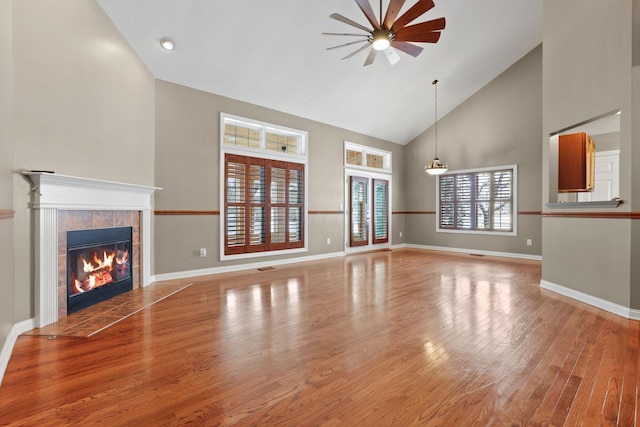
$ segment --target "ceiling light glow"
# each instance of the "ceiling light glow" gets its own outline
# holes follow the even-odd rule
[[[174,41],[171,39],[167,37],[165,37],[160,40],[160,45],[166,50],[170,51],[174,49],[175,45]]]

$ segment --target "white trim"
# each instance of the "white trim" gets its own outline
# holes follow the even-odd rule
[[[195,270],[190,270],[170,273],[156,274],[154,278],[158,281],[162,281],[187,278],[232,272],[237,272],[247,270],[279,265],[294,264],[301,262],[314,261],[345,256],[344,251],[324,254],[277,260],[226,266]]]
[[[640,320],[640,310],[629,308],[607,300],[584,293],[567,287],[544,280],[540,280],[540,288],[548,290],[553,292],[573,299],[606,311],[631,320]]]
[[[393,234],[392,204],[393,189],[392,175],[388,175],[380,171],[368,169],[354,169],[350,167],[345,167],[344,172],[344,212],[343,217],[344,221],[344,241],[345,253],[349,254],[367,251],[377,250],[390,248]],[[378,179],[388,181],[388,204],[387,208],[388,212],[388,242],[383,244],[372,244],[374,229],[369,226],[369,244],[365,246],[350,247],[350,228],[351,224],[350,201],[350,191],[351,193],[349,178],[352,176],[367,178],[371,184],[373,179]],[[373,206],[370,202],[370,212],[372,217],[373,211]],[[368,197],[372,197],[369,192]]]
[[[58,320],[58,233],[57,224],[59,210],[124,210],[139,211],[141,216],[140,223],[141,231],[140,252],[140,275],[142,288],[150,284],[151,260],[151,198],[154,191],[162,188],[62,175],[52,173],[23,171],[33,183],[34,200],[31,207],[34,211],[35,227],[34,233],[35,283],[35,304],[36,326],[43,327]]]
[[[457,248],[425,245],[407,244],[403,244],[399,245],[395,245],[391,248],[397,249],[404,248],[421,249],[447,252],[462,253],[474,255],[481,255],[530,260],[542,261],[542,256],[538,255],[514,253],[508,252],[502,252],[481,250],[461,248]]]
[[[476,234],[483,235],[492,235],[497,236],[514,237],[518,235],[518,172],[517,164],[497,166],[460,170],[450,170],[443,174],[437,176],[436,185],[436,232],[441,233]],[[477,173],[507,170],[512,170],[512,187],[513,191],[512,204],[512,231],[507,231],[489,230],[485,231],[477,229],[472,230],[440,228],[440,178],[444,176],[471,173],[477,174]]]
[[[23,333],[31,330],[35,328],[35,319],[33,318],[15,324],[10,331],[2,347],[0,354],[0,386],[5,372],[18,336]]]
[[[308,157],[308,132],[233,115],[220,112],[220,138],[219,195],[220,216],[219,227],[220,236],[219,245],[220,261],[227,261],[237,259],[247,259],[259,257],[308,252],[309,245],[308,226],[309,222],[308,213],[308,188],[309,184]],[[225,202],[225,190],[226,186],[225,175],[226,171],[225,158],[227,153],[256,158],[282,161],[304,165],[304,207],[303,211],[304,241],[304,247],[295,249],[267,251],[232,255],[225,255],[225,223],[226,219]],[[256,129],[260,131],[260,148],[240,147],[224,144],[225,122],[231,122]],[[266,149],[266,139],[265,132],[270,130],[299,136],[299,144],[298,151],[303,154],[285,154]]]

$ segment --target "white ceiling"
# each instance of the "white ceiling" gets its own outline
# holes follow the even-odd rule
[[[425,50],[416,59],[399,51],[400,61],[392,67],[381,52],[372,66],[363,67],[368,50],[346,60],[340,60],[359,46],[329,50],[325,48],[355,40],[349,37],[327,36],[321,32],[358,32],[358,30],[328,17],[335,12],[370,28],[355,1],[247,0],[222,1],[218,0],[97,0],[101,6],[156,78],[266,107],[405,145],[433,124],[435,118],[433,80],[438,79],[438,116],[445,115],[542,42],[542,0],[435,0],[436,6],[413,23],[421,22],[445,16],[446,26],[438,44],[420,44]],[[169,35],[175,42],[175,50],[168,52],[159,47],[159,39]],[[417,1],[407,0],[400,15]],[[379,0],[370,0],[374,10],[379,11]],[[382,0],[384,11],[389,0]]]

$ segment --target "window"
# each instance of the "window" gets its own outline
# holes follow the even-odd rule
[[[225,255],[240,254],[298,248],[304,247],[304,192],[304,165],[295,163],[229,154],[225,154],[225,179],[226,185],[225,208]]]
[[[221,221],[221,253],[223,259],[227,256],[258,256],[285,250],[305,251],[305,225],[307,214],[305,205],[306,181],[305,175],[307,134],[304,132],[223,114],[221,118],[221,204],[223,208],[223,217]]]
[[[517,167],[513,165],[504,167],[462,171],[442,175],[438,177],[438,231],[469,232],[516,235],[516,217],[515,213],[516,199],[515,194],[517,171]]]
[[[366,169],[379,172],[387,173],[391,173],[391,153],[389,152],[362,145],[357,144],[345,141],[345,156],[344,161],[346,167],[354,167],[358,169]]]

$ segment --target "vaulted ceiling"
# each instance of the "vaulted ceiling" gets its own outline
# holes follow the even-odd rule
[[[434,123],[434,91],[431,81],[438,78],[438,116],[442,117],[477,91],[535,47],[542,41],[542,0],[434,0],[436,6],[413,23],[446,17],[446,25],[438,44],[420,44],[425,50],[416,58],[399,51],[400,61],[392,66],[380,52],[372,65],[363,67],[368,51],[364,51],[348,59],[340,59],[359,48],[351,46],[330,50],[326,48],[355,40],[350,37],[321,35],[325,32],[359,32],[352,27],[328,17],[335,12],[366,26],[371,27],[354,0],[303,1],[299,0],[237,0],[224,2],[219,0],[97,0],[101,6],[156,78],[270,108],[405,145]],[[159,42],[165,35],[175,40],[175,49],[171,52],[161,49]],[[417,0],[407,0],[400,14],[415,4]],[[379,0],[370,0],[375,11],[380,9]],[[384,12],[389,0],[381,0]]]

